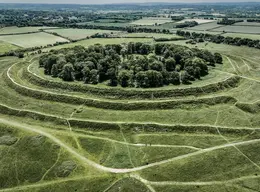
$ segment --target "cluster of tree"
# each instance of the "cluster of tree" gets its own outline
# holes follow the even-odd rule
[[[260,24],[260,19],[247,19],[247,22],[259,22]]]
[[[180,28],[193,27],[199,24],[197,23],[199,22],[193,21],[186,21],[183,23],[178,24],[177,23],[176,28]]]
[[[82,25],[76,24],[70,24],[72,25],[60,26],[58,27],[67,27],[83,29],[94,29],[109,30],[126,31],[129,33],[160,33],[169,34],[170,32],[170,30],[168,29],[159,29],[147,27],[141,27],[143,26],[138,27],[130,26],[123,27],[125,26],[116,26],[112,25],[100,26],[88,24],[80,24]]]
[[[219,44],[221,43],[226,44],[238,46],[245,46],[252,47],[260,49],[260,40],[253,40],[248,38],[232,37],[226,37],[219,35],[208,34],[192,32],[191,34],[189,31],[182,31],[178,30],[176,33],[177,35],[185,37],[185,38],[194,40],[196,42],[202,42],[207,41]]]
[[[173,38],[169,37],[170,38],[165,37],[161,37],[159,38],[154,38],[155,41],[158,42],[173,41],[184,40],[184,38],[180,37],[171,37]]]
[[[223,19],[217,22],[217,24],[226,25],[232,25],[238,22],[243,22],[243,20],[234,20],[226,18],[223,18]]]
[[[171,19],[174,21],[180,21],[184,19],[186,19],[182,16],[171,16]]]
[[[58,50],[54,50],[47,54],[41,56],[39,60],[39,66],[44,68],[44,73],[53,77],[58,77],[66,81],[83,81],[87,84],[92,84],[105,83],[110,86],[117,86],[118,84],[124,87],[140,87],[144,88],[155,87],[159,87],[171,84],[177,85],[181,83],[186,84],[190,83],[192,81],[208,74],[208,66],[211,65],[213,66],[217,63],[222,63],[222,56],[217,53],[213,54],[206,50],[192,49],[182,46],[167,44],[159,44],[151,45],[138,42],[119,45],[121,44],[103,46],[99,44],[94,45],[87,48],[80,46]]]

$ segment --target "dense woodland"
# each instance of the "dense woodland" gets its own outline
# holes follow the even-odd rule
[[[207,41],[219,44],[221,43],[230,45],[241,46],[245,46],[252,47],[260,49],[260,40],[253,40],[248,38],[244,38],[234,37],[236,38],[230,37],[225,37],[220,35],[216,35],[200,33],[193,32],[191,33],[188,31],[182,31],[178,30],[176,34],[184,37],[188,39],[193,39],[195,43],[198,42],[202,42]]]
[[[104,83],[110,86],[134,87],[139,88],[159,87],[171,84],[175,85],[184,84],[188,84],[192,81],[208,74],[208,66],[213,66],[217,63],[222,63],[222,56],[218,53],[213,54],[207,50],[191,49],[187,47],[168,44],[157,44],[153,45],[140,43],[136,43],[109,45],[103,46],[99,44],[85,48],[81,46],[53,51],[40,57],[39,64],[40,67],[44,68],[44,73],[53,77],[58,77],[66,81],[83,81],[87,84],[93,84]]]

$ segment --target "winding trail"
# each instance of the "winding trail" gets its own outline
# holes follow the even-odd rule
[[[183,145],[174,145],[158,144],[154,144],[136,143],[128,143],[130,142],[116,140],[105,137],[101,137],[87,134],[83,134],[76,132],[73,133],[73,134],[78,137],[88,138],[100,140],[106,141],[114,143],[118,143],[119,144],[132,146],[137,147],[150,147],[167,148],[186,148],[196,150],[200,150],[203,148],[193,147],[195,146]],[[55,130],[51,130],[51,132],[67,134],[68,135],[70,134],[66,132],[67,131],[63,131],[59,130],[60,131]]]
[[[124,168],[120,169],[116,168],[111,168],[103,166],[91,160],[80,154],[74,149],[63,142],[54,136],[38,127],[30,126],[32,125],[23,124],[13,121],[11,122],[3,118],[0,118],[0,123],[2,123],[20,129],[37,133],[47,137],[48,138],[54,142],[62,147],[70,153],[76,158],[83,163],[85,163],[101,171],[115,173],[129,173],[142,170],[156,166],[161,165],[172,162],[191,157],[220,149],[228,148],[236,146],[252,144],[260,142],[260,139],[256,139],[247,141],[230,143],[225,144],[204,149],[194,152],[176,157],[165,160],[164,160],[146,165],[133,168]]]
[[[41,182],[33,184],[29,184],[21,186],[14,187],[2,189],[0,189],[0,192],[8,192],[19,191],[23,191],[36,188],[45,187],[50,186],[48,185],[58,184],[70,181],[74,181],[86,179],[90,179],[94,177],[90,176],[88,177],[84,176],[80,176],[78,177],[70,178],[55,180],[51,181]]]
[[[235,73],[235,74],[232,73],[219,70],[217,70],[223,73],[235,75],[241,78],[246,79],[252,81],[254,81],[260,83],[260,80],[249,77],[247,77],[243,75],[239,75],[236,70],[232,62],[228,56],[226,56],[229,62],[233,68]]]
[[[149,181],[143,178],[136,174],[130,174],[130,177],[137,179],[142,182],[148,184],[155,186],[165,186],[169,185],[180,186],[203,186],[218,185],[229,184],[236,183],[236,182],[248,180],[253,179],[259,179],[260,177],[260,176],[243,176],[241,177],[228,180],[220,181],[194,181],[188,182],[170,181],[157,181],[159,182],[153,181]]]

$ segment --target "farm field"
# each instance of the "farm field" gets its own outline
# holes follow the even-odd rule
[[[57,42],[68,42],[68,40],[63,38],[52,35],[42,32],[38,33],[26,34],[19,35],[16,35],[0,36],[0,41],[2,41],[21,47],[26,48],[40,46],[45,46],[49,44],[53,44]]]
[[[120,190],[125,191],[152,191],[212,191],[216,192],[231,191],[238,191],[245,192],[249,188],[255,191],[259,191],[260,158],[259,154],[260,140],[259,124],[260,114],[259,100],[260,94],[260,66],[258,62],[260,58],[260,50],[252,48],[209,43],[200,43],[196,45],[188,45],[182,40],[167,43],[184,45],[221,53],[223,57],[223,64],[212,68],[209,75],[202,79],[196,81],[191,85],[172,86],[153,89],[141,89],[137,92],[130,88],[121,88],[118,96],[113,93],[119,87],[109,88],[104,86],[82,85],[89,91],[85,92],[79,86],[77,90],[67,89],[62,85],[77,86],[78,82],[64,82],[49,76],[45,76],[42,68],[38,68],[38,56],[33,56],[22,59],[11,57],[0,58],[0,127],[0,151],[2,155],[0,161],[0,191],[24,191],[28,192],[57,191],[106,191],[111,192]],[[90,39],[60,46],[52,47],[56,49],[78,45],[88,46],[97,43],[104,44],[131,42],[140,42],[154,43],[153,38],[116,38],[114,39]],[[165,90],[178,91],[180,88],[192,95],[142,98],[149,90],[158,93]],[[119,97],[129,91],[136,93],[135,97]],[[205,90],[206,87],[212,87],[206,91],[197,92],[197,90]],[[135,108],[130,107],[135,104]]]
[[[44,29],[53,28],[55,27],[7,27],[3,28],[0,28],[0,35],[4,35],[7,34],[7,35],[21,33],[39,32],[40,29]]]
[[[115,34],[119,33],[119,31],[101,30],[83,29],[74,29],[70,28],[68,29],[57,29],[45,30],[45,31],[53,33],[56,33],[62,36],[73,40],[77,40],[89,37],[98,33],[104,34],[103,33],[111,34]]]
[[[256,22],[238,22],[233,25],[238,26],[247,26],[245,27],[250,26],[255,26],[260,27],[260,23]]]
[[[153,17],[149,17],[145,18],[145,17],[141,19],[133,22],[130,24],[135,25],[157,25],[155,24],[159,25],[164,24],[170,22],[171,22],[173,21],[169,18],[165,18],[159,17],[157,18]]]
[[[259,35],[249,34],[235,33],[226,33],[222,34],[222,36],[227,37],[227,36],[235,38],[236,37],[243,38],[247,38],[255,40],[259,40],[260,38],[260,33]]]
[[[218,25],[217,22],[213,21],[215,22],[203,23],[194,27],[188,29],[194,30],[205,31],[215,28],[220,27],[223,25]]]
[[[240,26],[224,26],[219,28],[213,29],[210,31],[224,32],[222,31],[233,33],[240,33],[255,34],[260,34],[260,27],[246,26],[248,27]]]
[[[0,41],[0,54],[3,53],[13,50],[15,50],[19,48],[19,47],[16,46],[6,42],[2,41]]]
[[[133,42],[142,42],[153,43],[154,41],[154,39],[152,38],[125,38],[121,37],[123,38],[95,38],[83,40],[73,43],[68,44],[60,45],[53,47],[43,49],[43,51],[47,51],[53,49],[58,49],[72,47],[79,45],[84,46],[84,47],[96,44],[106,45],[107,44],[117,44]]]

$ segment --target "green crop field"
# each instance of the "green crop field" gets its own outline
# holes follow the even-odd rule
[[[16,46],[6,42],[2,41],[0,41],[0,53],[4,53],[9,51],[18,49],[19,47]]]
[[[17,46],[25,48],[32,47],[41,46],[45,46],[49,44],[53,44],[57,42],[69,42],[66,39],[52,35],[42,32],[38,33],[26,34],[17,35],[14,35],[0,36],[0,41],[3,41]]]
[[[260,74],[260,49],[210,43],[186,44],[185,40],[166,42],[170,44],[184,45],[194,48],[204,49],[222,54],[223,63],[210,68],[209,75],[195,81],[191,85],[167,86],[159,88],[132,88],[110,87],[103,85],[88,85],[78,82],[65,82],[60,79],[45,75],[43,68],[39,68],[38,55],[30,56],[20,59],[13,57],[4,57],[0,58],[0,181],[0,192],[47,192],[80,191],[113,192],[117,191],[136,192],[209,191],[220,192],[233,191],[243,192],[260,190],[260,157],[259,153],[260,141]],[[94,38],[44,49],[46,51],[80,45],[87,47],[98,43],[104,45],[137,42],[155,43],[152,37],[177,37],[173,35],[137,33],[135,34],[126,34],[128,38]],[[0,40],[24,47],[44,45],[64,39],[44,33],[36,33],[28,35],[1,36]],[[80,37],[82,31],[74,36],[72,29],[62,30],[67,36]],[[10,48],[2,42],[4,49],[0,47],[1,51]]]
[[[62,36],[63,37],[69,38],[73,40],[76,40],[85,38],[89,37],[98,33],[103,34],[103,33],[112,34],[116,34],[120,32],[118,31],[101,30],[83,29],[74,29],[70,28],[72,29],[57,29],[45,30],[45,31],[53,33],[56,33]]]

